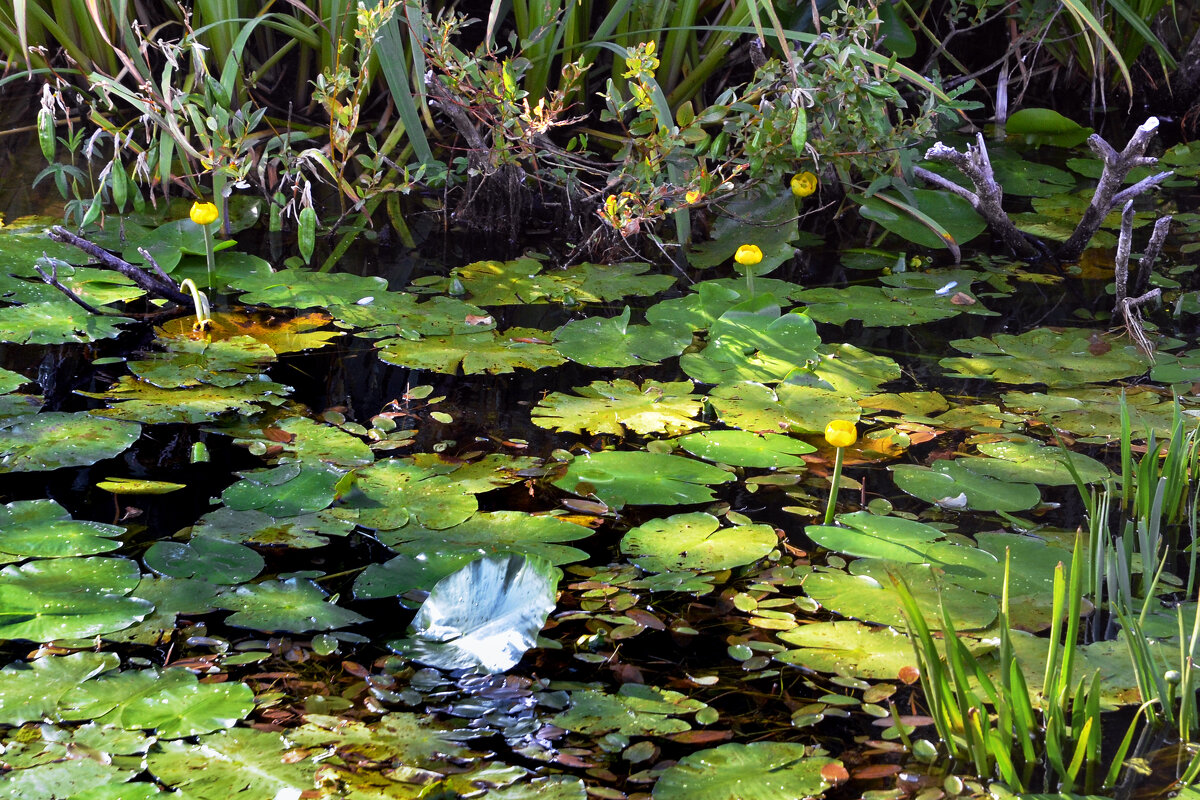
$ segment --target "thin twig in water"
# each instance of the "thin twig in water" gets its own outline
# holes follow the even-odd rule
[[[54,287],[64,294],[72,301],[90,313],[102,316],[106,313],[89,304],[81,298],[72,290],[61,283],[57,278],[57,265],[54,260],[44,253],[46,259],[51,265],[51,272],[49,276],[40,265],[35,263],[34,268],[42,278],[45,283]]]

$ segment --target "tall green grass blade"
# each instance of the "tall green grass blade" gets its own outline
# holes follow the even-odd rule
[[[1128,67],[1120,52],[1105,30],[1103,25],[1095,16],[1084,0],[1061,0],[1062,7],[1066,9],[1085,33],[1090,32],[1103,46],[1109,53],[1116,64],[1123,78],[1127,90],[1132,96],[1133,86]],[[1092,55],[1093,64],[1100,64],[1091,46],[1091,41],[1085,34],[1084,38]]]
[[[406,57],[403,36],[399,27],[399,19],[393,18],[381,29],[378,47],[380,64],[391,95],[417,160],[423,165],[429,165],[435,160],[417,109],[417,102],[411,89],[406,66],[409,61]]]

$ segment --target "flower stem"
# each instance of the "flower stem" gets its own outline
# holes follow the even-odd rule
[[[210,224],[202,226],[205,244],[207,267],[207,288],[210,293],[215,293],[215,261],[213,237]]]
[[[836,507],[836,500],[838,492],[843,465],[843,458],[844,448],[838,447],[836,451],[836,455],[831,487],[824,519],[824,524],[828,525],[832,523]]]

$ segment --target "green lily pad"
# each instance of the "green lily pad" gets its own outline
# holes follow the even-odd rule
[[[1039,489],[1032,484],[995,479],[969,470],[956,460],[941,459],[935,462],[932,468],[907,464],[890,466],[897,487],[909,494],[948,509],[986,511],[1022,511],[1035,507],[1041,500]]]
[[[424,467],[399,459],[385,459],[355,472],[355,487],[331,513],[336,517],[376,530],[392,530],[403,526],[414,520],[427,528],[438,530],[452,527],[466,521],[478,508],[478,502],[473,494],[461,490],[452,478],[439,474],[436,468]]]
[[[376,276],[358,276],[347,273],[323,273],[302,269],[290,269],[267,274],[258,273],[241,277],[235,287],[243,292],[239,297],[240,302],[252,305],[264,305],[272,307],[311,308],[325,308],[331,305],[346,304],[348,296],[355,300],[387,292],[387,280]]]
[[[233,386],[257,378],[267,364],[276,360],[276,354],[269,346],[248,336],[236,336],[217,340],[174,338],[161,340],[168,348],[167,352],[153,355],[145,359],[128,362],[129,370],[146,382],[163,389],[174,389],[205,384],[221,387]]]
[[[553,482],[561,489],[582,496],[595,496],[611,507],[621,507],[627,504],[654,504],[671,505],[709,502],[715,498],[709,485],[734,481],[734,475],[717,467],[674,455],[644,452],[602,451],[580,456],[570,463],[565,475]]]
[[[368,338],[400,337],[414,340],[423,336],[446,336],[475,333],[495,329],[495,322],[482,308],[453,298],[437,296],[423,301],[411,293],[390,291],[378,293],[354,303],[347,303],[343,300],[327,308],[340,326],[355,330],[357,336]]]
[[[282,631],[297,633],[312,631],[327,631],[368,621],[366,617],[327,601],[327,594],[313,582],[297,578],[283,580],[268,580],[257,584],[238,587],[217,597],[215,605],[235,612],[226,619],[226,623],[233,626],[271,632]]]
[[[1045,144],[1061,147],[1072,147],[1081,143],[1093,132],[1091,128],[1084,127],[1055,111],[1044,108],[1031,107],[1019,109],[1008,117],[1005,128],[1007,133],[1011,136],[1021,137],[1027,144],[1041,145]]]
[[[134,321],[129,318],[109,314],[95,315],[63,297],[23,305],[0,308],[0,341],[21,344],[54,345],[72,343],[84,343],[113,338],[121,334],[120,324]]]
[[[522,556],[508,555],[480,558],[437,582],[411,624],[412,638],[388,644],[419,662],[444,669],[473,669],[490,673],[506,671],[518,663],[526,651],[535,646],[537,635],[556,603],[557,570],[547,562]]]
[[[905,623],[900,596],[892,582],[893,576],[905,579],[931,629],[941,630],[940,608],[942,603],[952,610],[955,629],[966,630],[984,629],[993,622],[998,612],[998,603],[993,597],[941,580],[929,566],[924,564],[907,564],[864,558],[851,563],[853,574],[838,572],[822,572],[808,575],[803,583],[805,593],[828,609],[843,616],[871,623],[903,628]]]
[[[701,398],[691,394],[694,385],[686,381],[662,383],[648,380],[640,386],[628,380],[597,381],[587,386],[573,389],[579,397],[559,392],[552,393],[541,399],[532,412],[532,421],[540,427],[574,433],[590,432],[624,435],[627,430],[644,435],[654,433],[677,434],[704,425],[697,419],[701,410]]]
[[[0,507],[0,554],[12,557],[56,557],[90,555],[117,549],[122,543],[113,539],[125,534],[125,529],[119,526],[93,522],[72,520],[69,512],[52,499],[14,502]]]
[[[105,635],[106,641],[132,643],[149,646],[158,646],[170,639],[176,628],[177,615],[199,615],[214,611],[213,603],[220,587],[201,580],[161,578],[145,574],[134,590],[134,595],[154,604],[154,611],[140,621],[126,628]]]
[[[790,192],[773,191],[765,186],[756,186],[722,204],[724,213],[715,220],[710,231],[710,239],[689,249],[687,256],[690,265],[701,270],[729,262],[740,245],[749,244],[758,246],[762,253],[762,262],[749,268],[756,275],[766,275],[795,255],[795,248],[790,244],[799,238],[795,201]],[[738,264],[739,271],[747,269]]]
[[[247,728],[235,728],[201,737],[199,744],[175,740],[161,743],[148,757],[148,769],[163,784],[179,790],[195,800],[224,800],[239,795],[264,798],[297,797],[313,788],[316,765],[310,760],[289,758],[294,748],[278,734]]]
[[[463,522],[444,529],[430,530],[415,522],[394,530],[378,532],[377,537],[380,542],[400,554],[422,559],[433,555],[442,556],[453,553],[466,553],[474,557],[512,553],[527,555],[559,564],[583,560],[588,556],[584,551],[561,543],[590,537],[594,532],[589,528],[566,521],[554,515],[534,515],[517,511],[478,512]]]
[[[850,619],[803,625],[777,634],[779,638],[798,649],[777,653],[774,657],[777,661],[818,671],[871,680],[897,680],[903,667],[918,667],[911,639],[893,628],[868,625]]]
[[[808,316],[818,322],[840,325],[852,320],[860,321],[865,327],[891,327],[911,325],[954,317],[962,313],[989,315],[993,313],[979,305],[956,305],[954,294],[939,295],[935,290],[853,285],[843,288],[818,288],[805,290],[797,295],[797,299],[805,305]]]
[[[707,707],[703,702],[689,698],[678,692],[645,685],[625,683],[615,695],[587,688],[571,692],[571,707],[551,719],[552,724],[575,733],[596,736],[612,733],[628,736],[666,735],[691,730],[691,724],[679,717],[693,714]]]
[[[258,575],[265,565],[265,561],[257,552],[241,544],[203,536],[196,536],[188,543],[159,541],[154,543],[143,556],[144,564],[157,574],[173,578],[188,578],[195,577],[214,584],[235,584],[249,580]]]
[[[866,512],[855,512],[837,516],[839,526],[809,525],[804,532],[816,544],[843,554],[858,557],[872,557],[906,563],[922,563],[928,560],[929,545],[944,538],[945,532],[924,523],[899,517],[873,515]]]
[[[4,793],[7,797],[22,800],[55,800],[66,797],[77,798],[83,790],[100,785],[114,785],[129,786],[128,782],[138,775],[136,771],[120,769],[112,764],[88,758],[82,759],[70,758],[64,748],[60,753],[48,753],[46,762],[15,769],[5,775]]]
[[[13,662],[0,671],[0,724],[18,726],[29,722],[55,718],[61,696],[100,673],[118,668],[120,661],[116,654],[83,651],[64,656],[42,656],[27,663]]]
[[[346,474],[334,467],[320,463],[291,463],[274,468],[237,473],[243,478],[223,491],[222,499],[227,506],[239,511],[255,509],[274,517],[291,517],[321,511],[330,505],[337,495],[337,486]]]
[[[904,197],[893,197],[898,202],[913,208],[943,227],[958,245],[965,244],[983,232],[988,225],[967,200],[946,190],[913,189]],[[916,217],[891,203],[885,202],[883,194],[858,198],[862,216],[877,223],[887,230],[924,247],[946,249],[947,242]]]
[[[939,362],[951,377],[974,378],[988,378],[1007,383],[1042,383],[1052,387],[1065,387],[1116,380],[1142,374],[1150,368],[1150,360],[1132,344],[1110,343],[1104,334],[1083,329],[1037,328],[1018,335],[998,334],[990,339],[979,337],[950,341],[951,345],[960,351],[971,353],[971,357],[944,358]]]
[[[30,381],[21,374],[7,369],[0,368],[0,395],[11,392]]]
[[[839,392],[821,388],[784,383],[773,389],[758,383],[744,382],[718,385],[708,397],[721,422],[729,426],[755,432],[813,434],[822,433],[830,420],[841,419],[855,422],[860,418],[861,409],[854,399]]]
[[[707,431],[685,435],[674,440],[675,445],[695,456],[717,463],[732,466],[767,468],[773,469],[803,466],[804,462],[800,455],[815,452],[816,448],[806,442],[779,434],[758,434],[747,431],[730,430],[726,431]]]
[[[414,590],[429,591],[443,578],[461,569],[479,557],[480,553],[463,550],[435,551],[428,553],[422,552],[415,556],[401,555],[382,563],[371,564],[354,580],[353,591],[355,599],[378,599],[398,596]]]
[[[821,359],[812,370],[814,375],[837,392],[858,398],[878,392],[881,385],[901,378],[901,370],[896,361],[886,356],[875,355],[848,343],[839,343],[820,347]]]
[[[814,324],[806,315],[793,313],[780,314],[780,307],[771,295],[764,294],[735,306],[724,312],[709,331],[708,344],[701,352],[682,355],[679,365],[691,378],[708,383],[720,383],[744,380],[767,382],[782,380],[794,371],[805,368],[819,359],[817,348],[821,343]]]
[[[739,290],[720,281],[708,280],[691,286],[692,291],[682,297],[660,301],[646,310],[646,319],[650,324],[664,328],[697,331],[707,330],[729,309],[749,298],[742,293],[747,291],[744,285]]]
[[[101,460],[118,456],[140,437],[141,427],[135,423],[116,420],[100,419],[86,413],[48,412],[15,417],[0,421],[0,473],[51,470],[67,467],[87,466]]]
[[[202,536],[257,546],[305,549],[328,545],[328,536],[345,536],[353,530],[354,522],[336,518],[327,511],[291,516],[274,516],[256,509],[237,510],[233,508],[223,507],[203,516],[192,529],[193,537]]]
[[[596,367],[623,367],[644,364],[655,364],[665,359],[678,356],[692,340],[692,333],[681,329],[660,327],[652,325],[629,325],[631,311],[627,305],[621,315],[612,318],[591,317],[566,323],[556,331],[554,345],[563,356],[578,363]]]
[[[460,367],[466,375],[484,373],[493,374],[512,373],[516,368],[535,370],[557,366],[567,360],[549,342],[553,333],[529,328],[512,328],[501,333],[494,331],[441,336],[384,339],[377,344],[380,359],[385,363],[455,375]]]
[[[78,392],[79,394],[109,402],[109,407],[88,412],[95,416],[109,419],[130,420],[149,424],[210,422],[222,415],[252,416],[262,411],[264,406],[277,406],[283,404],[291,388],[265,379],[251,380],[228,387],[204,384],[178,389],[164,389],[130,376],[124,376],[105,392]]]
[[[322,462],[345,467],[364,466],[373,463],[376,458],[370,448],[361,438],[332,425],[321,423],[306,417],[289,417],[273,421],[269,427],[257,429],[258,437],[239,438],[235,443],[246,446],[258,441],[269,450],[276,461]]]
[[[770,525],[746,525],[721,528],[719,519],[707,513],[694,512],[661,519],[653,519],[627,532],[621,541],[621,551],[642,569],[651,572],[666,572],[687,570],[716,571],[750,564],[768,555],[778,544],[778,537]]]
[[[39,642],[92,637],[123,629],[144,618],[153,610],[152,604],[140,598],[128,596],[135,589],[140,577],[137,565],[125,558],[74,557],[29,562],[21,566],[8,566],[0,570],[0,639],[28,639]]]
[[[61,700],[62,716],[66,719],[93,719],[102,724],[112,724],[128,730],[151,729],[162,739],[175,739],[207,733],[232,727],[254,709],[253,691],[241,682],[198,683],[197,677],[186,669],[172,668],[164,670],[132,670],[90,680],[67,692]]]
[[[544,272],[544,264],[527,256],[510,261],[480,261],[453,269],[448,277],[419,279],[413,283],[424,290],[448,291],[457,283],[472,302],[484,306],[526,304],[553,302],[591,303],[608,302],[632,295],[652,296],[670,288],[675,279],[667,275],[647,275],[651,264],[633,262],[610,265],[582,263],[563,270]]]
[[[731,743],[689,754],[663,771],[652,793],[653,800],[789,800],[818,797],[833,784],[824,777],[826,768],[841,765],[836,759],[815,756],[803,745],[791,743],[756,742],[749,744]]]
[[[1065,453],[1060,447],[1041,444],[1035,441],[1003,441],[977,444],[977,449],[991,458],[959,458],[955,463],[977,474],[1009,482],[1022,482],[1050,486],[1074,486],[1074,479],[1067,465],[1067,458],[1085,483],[1095,483],[1113,476],[1111,471],[1101,463],[1090,457],[1079,453]]]
[[[350,757],[368,761],[386,762],[397,761],[409,767],[430,768],[445,762],[445,758],[459,758],[467,756],[471,753],[443,729],[431,723],[428,718],[409,713],[387,713],[377,722],[369,724],[362,721],[318,714],[305,715],[305,725],[289,731],[289,738],[299,746],[319,748],[334,747],[342,758]]]

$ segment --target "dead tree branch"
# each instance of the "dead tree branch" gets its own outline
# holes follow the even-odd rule
[[[978,134],[976,143],[962,152],[938,142],[927,150],[926,159],[952,164],[972,182],[975,191],[964,188],[929,170],[917,167],[913,173],[929,183],[964,197],[985,220],[994,233],[1019,257],[1031,259],[1050,256],[1059,261],[1068,262],[1077,260],[1110,211],[1169,178],[1173,173],[1169,171],[1150,176],[1125,189],[1120,188],[1126,176],[1135,167],[1156,165],[1157,159],[1143,155],[1158,126],[1158,118],[1151,117],[1137,129],[1124,149],[1119,153],[1096,133],[1089,137],[1089,147],[1103,159],[1103,170],[1089,207],[1067,241],[1054,250],[1018,230],[1002,207],[1003,191],[995,178],[982,134]]]
[[[96,259],[101,265],[120,272],[149,294],[186,305],[192,303],[191,298],[180,291],[176,285],[159,270],[160,277],[152,274],[122,259],[60,226],[52,226],[49,236],[52,240],[72,245]]]

